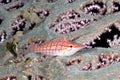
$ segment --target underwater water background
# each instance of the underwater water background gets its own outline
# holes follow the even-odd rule
[[[120,80],[120,63],[119,65],[120,59],[120,0],[0,0],[0,80],[104,80]],[[36,53],[31,51],[32,44],[40,46],[55,39],[63,39],[65,38],[72,43],[79,44],[84,44],[88,48],[82,49],[70,56],[60,56],[44,55],[40,53]]]

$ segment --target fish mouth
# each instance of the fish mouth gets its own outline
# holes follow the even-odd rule
[[[115,24],[111,24],[113,25],[110,25],[108,29],[104,32],[102,33],[94,39],[87,44],[86,45],[92,48],[98,47],[107,48],[115,46],[119,44],[120,46],[120,28],[118,28]]]

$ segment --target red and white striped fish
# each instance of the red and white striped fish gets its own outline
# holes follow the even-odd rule
[[[69,56],[74,54],[78,51],[84,48],[86,48],[86,46],[84,45],[79,45],[71,42],[65,39],[55,39],[57,40],[53,40],[48,42],[44,44],[44,43],[41,45],[35,45],[37,44],[32,45],[31,50],[36,53],[40,53],[46,55],[61,56]]]

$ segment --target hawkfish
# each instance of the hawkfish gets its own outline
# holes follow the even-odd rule
[[[66,39],[54,39],[56,40],[52,40],[48,42],[44,43],[40,45],[33,44],[31,48],[31,52],[32,51],[36,53],[40,53],[44,55],[59,56],[69,56],[74,54],[80,50],[87,47],[85,46],[87,45],[81,45],[71,42]]]

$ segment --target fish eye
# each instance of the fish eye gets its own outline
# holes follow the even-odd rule
[[[74,46],[70,45],[70,49],[71,48]]]

